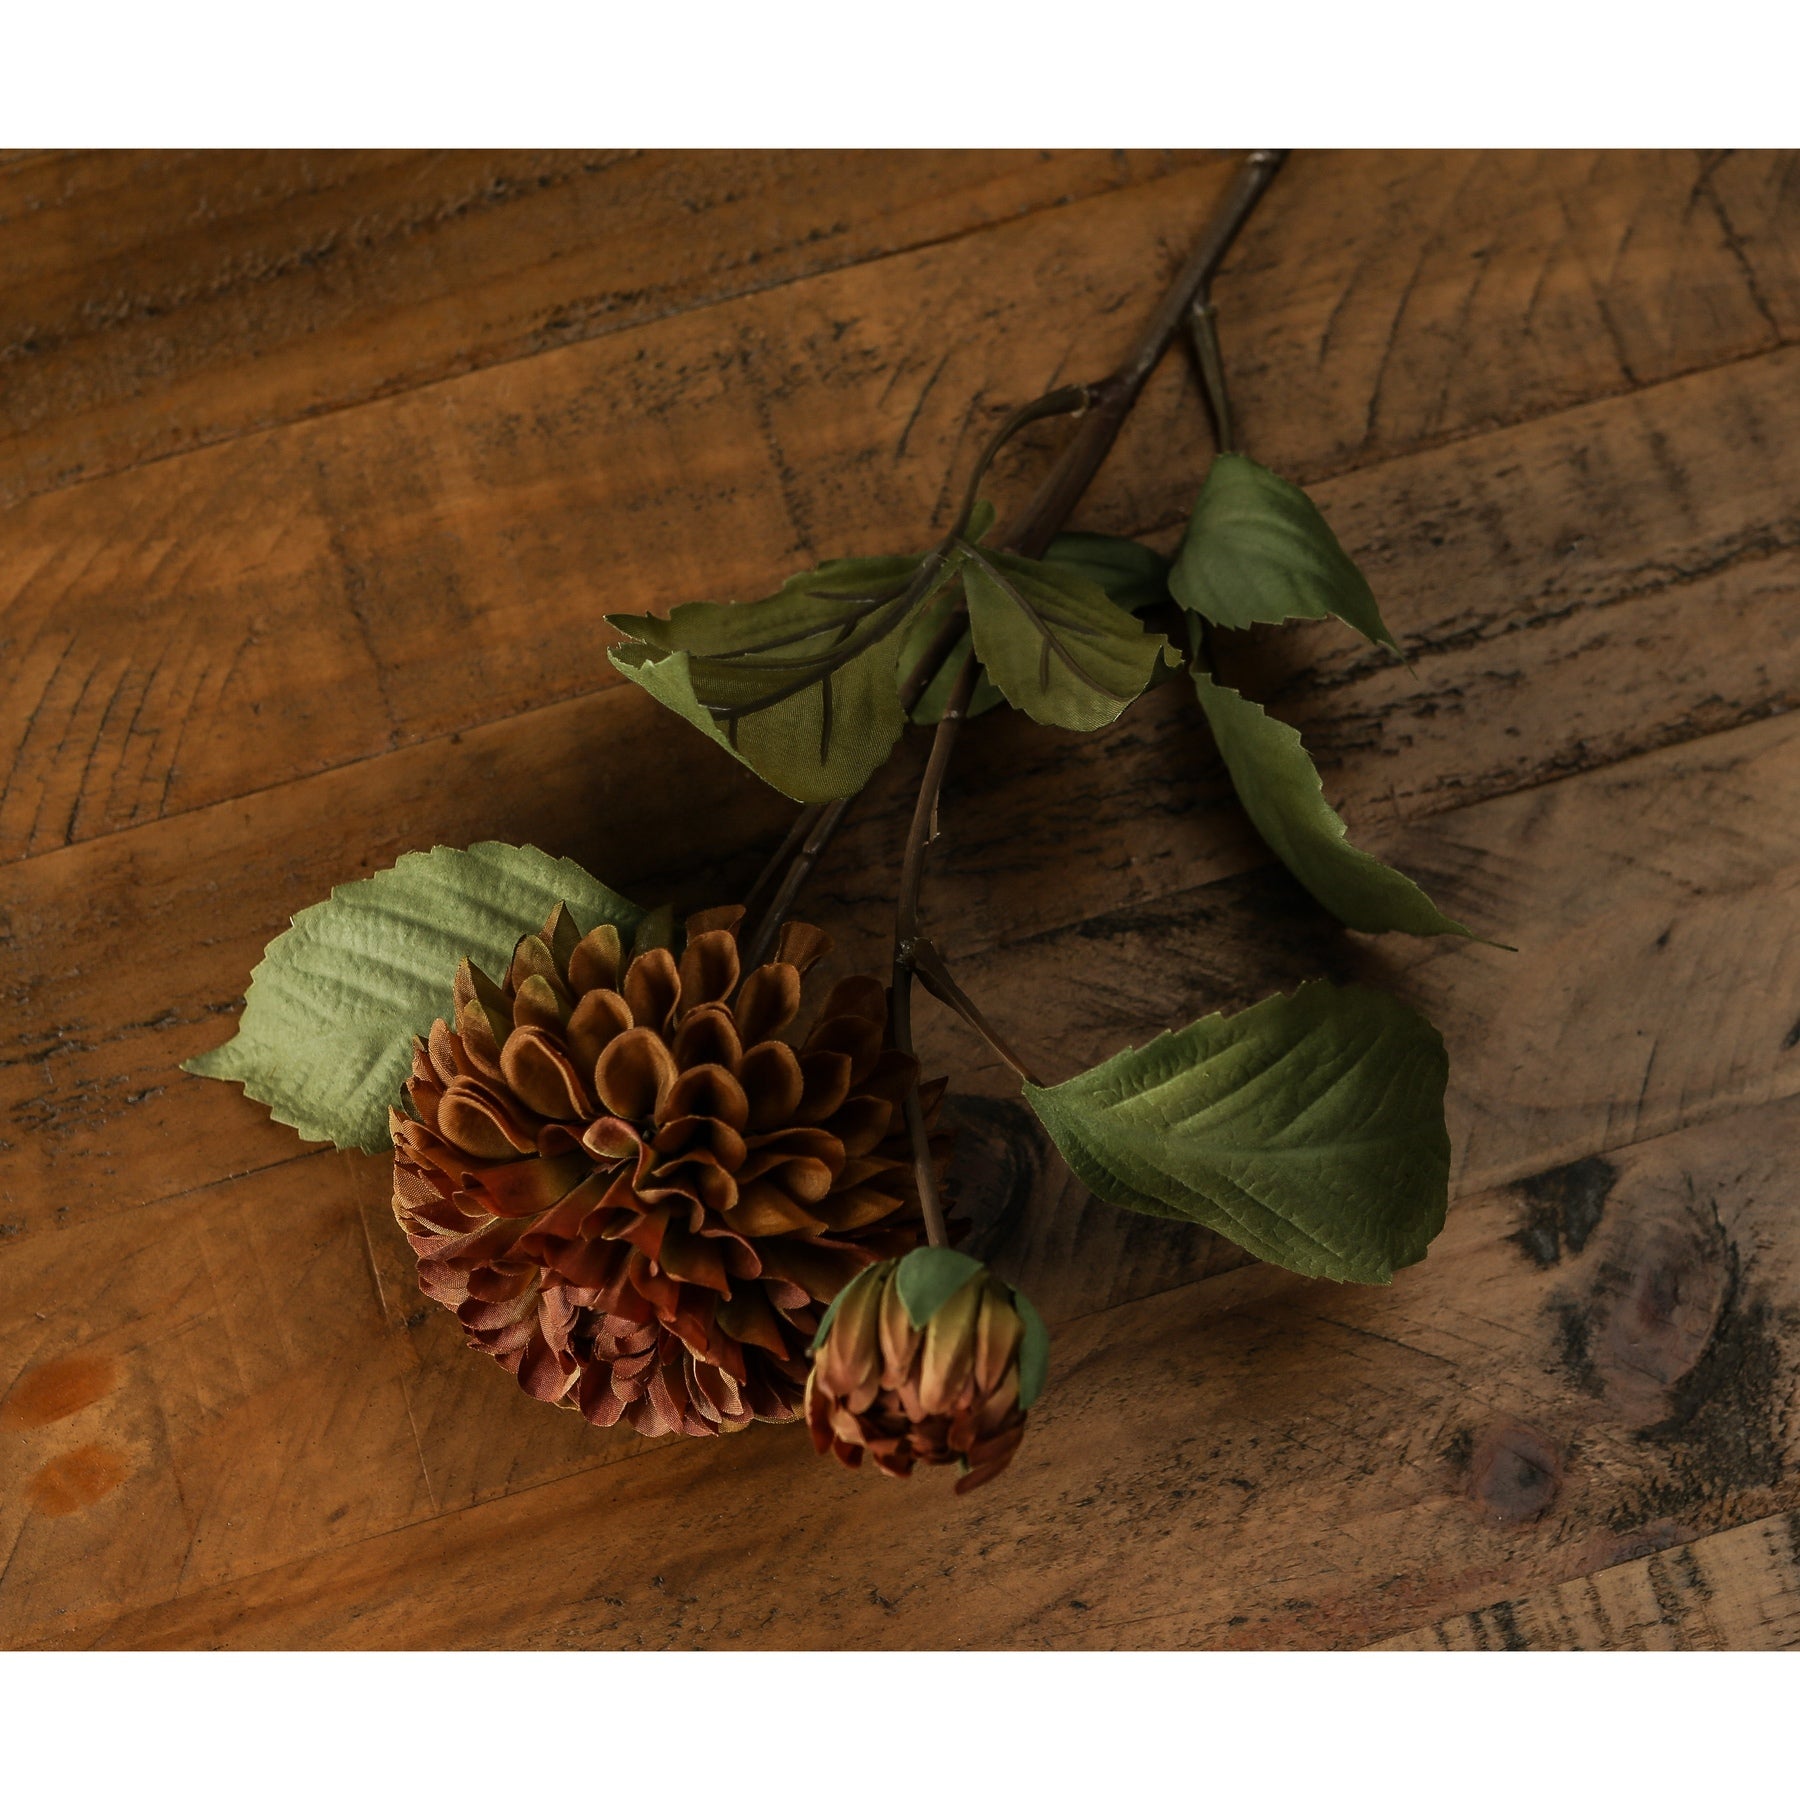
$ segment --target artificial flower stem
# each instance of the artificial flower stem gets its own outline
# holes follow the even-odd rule
[[[1086,387],[1056,390],[1010,415],[981,459],[980,469],[1015,430],[1032,420],[1079,407],[1082,415],[1076,433],[1016,524],[1003,535],[1005,544],[1024,555],[1038,557],[1059,531],[1092,480],[1152,372],[1196,305],[1210,305],[1210,284],[1237,235],[1286,157],[1286,150],[1252,150],[1189,259],[1165,295],[1126,362],[1106,381]],[[751,941],[746,967],[764,957],[806,878],[849,809],[850,797],[804,812],[752,891],[761,892],[781,863],[788,863],[785,877]],[[902,705],[908,714],[966,635],[966,610],[959,606],[941,627],[902,689]],[[1230,438],[1229,414],[1220,411],[1224,394],[1222,372],[1217,390],[1208,385],[1223,449]],[[974,492],[973,483],[959,525],[965,523]],[[973,659],[965,673],[973,690]]]
[[[1064,452],[1021,519],[1005,535],[1008,546],[1028,557],[1040,557],[1092,480],[1149,377],[1180,330],[1197,296],[1204,295],[1237,235],[1288,154],[1282,150],[1252,150],[1194,251],[1150,319],[1134,350],[1113,376],[1098,386],[1096,402],[1086,412]]]
[[[911,1024],[912,945],[917,936],[918,904],[926,854],[934,835],[938,798],[954,745],[976,685],[981,666],[971,652],[966,657],[936,730],[917,797],[905,849],[895,916],[895,949],[890,1013],[896,1049],[909,1056],[914,1054]],[[933,1168],[927,1129],[916,1088],[907,1094],[905,1114],[928,1243],[944,1247],[948,1240]]]
[[[1002,1061],[1027,1084],[1037,1088],[1044,1085],[1002,1039],[974,1001],[953,977],[944,958],[929,939],[916,936],[907,948],[907,959],[922,986],[938,1000],[964,1020]]]

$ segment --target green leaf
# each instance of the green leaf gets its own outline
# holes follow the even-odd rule
[[[1022,1409],[1029,1409],[1041,1393],[1047,1379],[1049,1359],[1049,1336],[1043,1321],[1034,1306],[1022,1292],[1014,1287],[1012,1291],[1014,1307],[1024,1327],[1024,1335],[1019,1354],[1019,1403]]]
[[[745,604],[690,603],[676,608],[666,620],[644,615],[608,615],[606,620],[633,640],[609,651],[613,666],[726,748],[779,790],[802,803],[835,799],[858,791],[887,757],[904,724],[897,692],[897,665],[909,616],[926,596],[906,597],[923,559],[899,556],[836,560],[793,578],[773,597]],[[723,719],[717,709],[745,709],[736,720]],[[949,581],[954,566],[946,564],[938,580]]]
[[[911,671],[962,598],[961,584],[953,582],[939,591],[918,611],[908,628],[896,671],[902,680]],[[940,720],[962,668],[963,654],[952,652],[921,695],[910,716],[914,724],[934,725]],[[978,678],[966,717],[975,717],[1002,703],[1002,697],[984,671]]]
[[[1104,588],[1069,568],[997,551],[971,553],[962,570],[975,649],[990,678],[1007,700],[1039,723],[1086,731],[1108,724],[1144,689],[1160,656],[1176,657],[1162,636],[1149,633],[1106,595]]]
[[[1343,549],[1313,502],[1299,489],[1239,453],[1217,456],[1203,485],[1168,581],[1175,598],[1184,606],[1222,627],[1235,628],[1293,618],[1340,617],[1370,640],[1400,650],[1383,621],[1368,582]]]
[[[1115,604],[1134,614],[1170,598],[1167,583],[1168,559],[1132,540],[1090,533],[1064,533],[1051,542],[1043,561],[1082,577],[1102,589]],[[899,672],[904,679],[963,597],[962,584],[954,582],[938,592],[914,618],[899,660]],[[961,659],[952,655],[929,684],[910,715],[915,724],[937,723],[961,669]],[[985,672],[978,678],[967,717],[975,717],[1002,703],[1003,697]],[[1153,680],[1168,671],[1166,664],[1153,672]],[[970,541],[978,541],[980,533],[971,530]]]
[[[1453,934],[1472,936],[1468,928],[1445,916],[1410,879],[1347,842],[1345,825],[1325,799],[1318,772],[1297,731],[1272,717],[1260,706],[1196,668],[1193,672],[1197,692],[1239,798],[1260,834],[1311,894],[1345,924],[1366,932],[1403,931],[1419,935]]]
[[[1097,1196],[1124,1208],[1205,1225],[1265,1260],[1304,1275],[1385,1284],[1396,1269],[1419,1259],[1444,1222],[1450,1150],[1442,1109],[1448,1060],[1437,1030],[1400,1000],[1378,991],[1317,981],[1228,1017],[1216,1014],[1118,1055],[1057,1087],[1024,1091],[1072,1170]]]
[[[541,928],[559,900],[567,905],[583,932],[610,921],[629,939],[642,911],[570,862],[529,846],[484,842],[463,850],[442,847],[402,856],[392,869],[333,889],[330,899],[302,910],[269,945],[253,976],[237,1033],[228,1043],[182,1064],[192,1074],[241,1082],[246,1092],[307,1140],[377,1151],[388,1148],[387,1108],[397,1102],[411,1065],[411,1040],[448,1012],[457,963],[465,955],[487,970],[504,970],[520,937]]]
[[[1170,598],[1168,583],[1170,561],[1154,550],[1133,540],[1086,532],[1066,532],[1055,538],[1045,550],[1044,561],[1072,570],[1102,588],[1116,604],[1135,614]]]
[[[927,1246],[910,1251],[901,1261],[895,1279],[896,1288],[915,1328],[921,1329],[948,1299],[982,1271],[984,1265],[975,1258],[945,1247]]]

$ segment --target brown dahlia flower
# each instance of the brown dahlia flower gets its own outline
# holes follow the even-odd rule
[[[915,1463],[959,1463],[964,1472],[954,1491],[964,1494],[1005,1470],[1023,1438],[1027,1410],[1039,1393],[1047,1370],[1048,1334],[1030,1302],[971,1257],[946,1248],[921,1248],[870,1269],[855,1279],[821,1323],[806,1393],[807,1418],[813,1445],[855,1469],[866,1453],[885,1474],[908,1477]]]
[[[646,946],[627,959],[612,925],[584,935],[560,905],[539,933],[521,939],[501,985],[464,960],[456,974],[454,1027],[436,1021],[426,1044],[415,1040],[408,1112],[393,1110],[394,1211],[419,1259],[421,1289],[455,1311],[470,1344],[495,1357],[533,1397],[578,1409],[594,1424],[704,1436],[796,1415],[807,1373],[806,1348],[825,1307],[861,1269],[920,1241],[919,1207],[901,1105],[918,1080],[917,1064],[889,1043],[887,990],[868,976],[839,980],[797,1048],[782,1037],[800,1011],[803,975],[830,947],[821,930],[788,922],[770,963],[742,975],[736,934],[743,908],[718,909],[689,919],[684,953]],[[921,1092],[930,1118],[943,1083]]]

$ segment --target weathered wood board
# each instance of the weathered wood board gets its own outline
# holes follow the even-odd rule
[[[1230,173],[1221,156],[85,159],[55,153],[0,169],[0,338],[33,346],[0,398],[0,1324],[0,1639],[11,1644],[1012,1646],[1771,1644],[1793,1637],[1779,1516],[1793,1509],[1800,1100],[1800,471],[1792,156],[1296,155],[1218,286],[1249,448],[1312,485],[1408,648],[1410,671],[1321,626],[1227,644],[1227,668],[1307,734],[1354,835],[1514,952],[1337,932],[1250,838],[1191,704],[1173,683],[1084,741],[992,717],[966,733],[925,900],[932,930],[994,1015],[1052,1073],[1319,972],[1378,979],[1426,1006],[1452,1047],[1453,1218],[1429,1260],[1383,1291],[1319,1287],[1252,1265],[1217,1240],[1106,1210],[1069,1180],[984,1050],[935,1012],[922,1041],[959,1092],[957,1186],[980,1247],[1029,1287],[1057,1328],[1057,1380],[1008,1479],[971,1499],[834,1476],[790,1430],[680,1446],[602,1432],[525,1399],[416,1293],[377,1161],[304,1146],[235,1093],[173,1067],[223,1035],[261,946],[292,911],[408,848],[500,836],[539,842],[642,896],[702,903],[742,889],[793,809],[609,674],[600,611],[760,593],[803,559],[920,538],[973,424],[1048,381],[1102,371]],[[1085,520],[1170,542],[1208,453],[1189,373],[1172,358],[1097,484]],[[905,745],[817,872],[807,905],[854,963],[878,958],[919,745]],[[1050,448],[1049,431],[1008,469],[1015,491]]]
[[[1056,1385],[1010,1478],[952,1506],[947,1485],[856,1478],[830,1486],[798,1431],[767,1429],[713,1445],[680,1444],[133,1612],[70,1617],[62,1630],[95,1645],[659,1647],[1293,1647],[1362,1644],[1580,1577],[1793,1505],[1800,1491],[1792,1413],[1800,1252],[1791,1170],[1800,1147],[1800,1109],[1788,1101],[1575,1164],[1526,1186],[1462,1196],[1432,1257],[1383,1290],[1319,1288],[1257,1265],[1065,1323],[1055,1334]]]

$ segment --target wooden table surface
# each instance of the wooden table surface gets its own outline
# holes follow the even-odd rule
[[[1013,1470],[977,1495],[836,1472],[793,1429],[647,1443],[528,1400],[417,1292],[380,1160],[305,1146],[232,1088],[180,1075],[177,1060],[222,1040],[262,946],[295,910],[412,848],[503,837],[570,855],[646,902],[739,895],[794,809],[610,672],[601,612],[758,595],[820,556],[919,547],[944,520],[976,426],[1055,381],[1104,374],[1195,237],[1236,162],[1217,154],[51,154],[0,159],[0,1640],[13,1646],[518,1647],[1772,1646],[1800,1641],[1800,713],[1800,159],[1788,154],[1296,153],[1235,250],[1216,291],[1245,448],[1309,488],[1372,580],[1412,672],[1323,626],[1259,640],[1232,669],[1308,735],[1353,834],[1517,956],[1459,942],[1357,939],[1333,927],[1246,834],[1192,703],[1172,684],[1081,741],[996,715],[964,734],[925,902],[930,925],[997,1019],[1058,1076],[1189,1017],[1322,973],[1372,976],[1423,1005],[1451,1044],[1449,1227],[1390,1290],[1308,1284],[1193,1232],[1107,1210],[1070,1181],[988,1053],[928,1005],[924,1049],[959,1094],[958,1186],[979,1247],[1033,1294],[1055,1330],[1052,1382]],[[1210,453],[1190,371],[1177,355],[1159,373],[1077,522],[1171,543]],[[809,890],[850,965],[878,966],[920,742],[909,740],[867,794]]]

